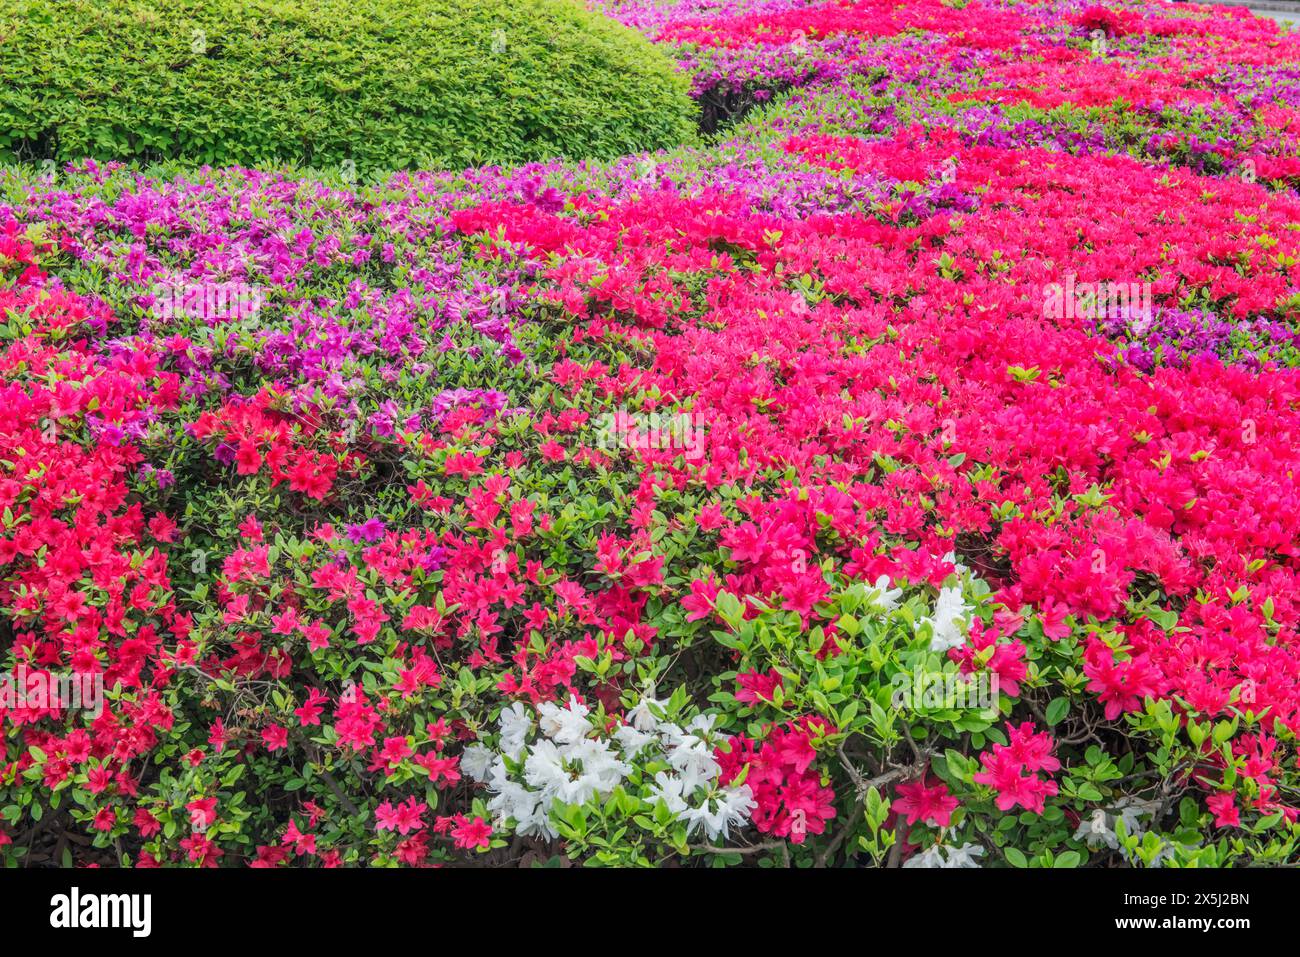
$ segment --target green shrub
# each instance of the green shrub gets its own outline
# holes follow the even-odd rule
[[[0,13],[0,151],[19,158],[159,160],[169,158],[220,165],[290,162],[326,167],[351,160],[359,170],[511,163],[559,156],[605,158],[682,142],[692,136],[694,108],[670,61],[641,36],[571,0],[83,0],[35,0],[8,3]]]

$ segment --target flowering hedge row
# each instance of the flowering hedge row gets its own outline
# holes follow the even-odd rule
[[[0,507],[0,588],[6,664],[31,691],[88,675],[104,693],[95,707],[1,701],[0,850],[7,862],[288,866],[479,864],[1035,866],[1279,863],[1295,858],[1300,716],[1300,453],[1295,321],[1300,310],[1300,39],[1242,13],[1148,0],[1101,9],[1070,0],[626,2],[604,10],[673,50],[723,131],[715,142],[597,165],[557,163],[446,174],[400,172],[366,187],[236,168],[148,174],[89,161],[0,180]]]

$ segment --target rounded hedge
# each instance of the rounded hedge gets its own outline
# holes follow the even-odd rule
[[[568,0],[10,0],[0,11],[0,151],[20,158],[161,160],[173,158],[222,165],[282,162],[322,167],[351,161],[361,170],[510,163],[556,157],[606,158],[679,143],[693,136],[695,109],[669,59],[640,35]]]

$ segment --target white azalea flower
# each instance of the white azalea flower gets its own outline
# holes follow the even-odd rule
[[[540,715],[539,726],[543,734],[560,744],[571,744],[585,737],[593,730],[587,718],[590,710],[573,696],[566,707],[562,708],[549,702],[537,706]]]
[[[487,803],[488,810],[493,813],[499,823],[504,824],[507,819],[515,819],[517,832],[523,834],[541,834],[551,832],[549,822],[540,793],[529,790],[516,782],[505,781],[502,788]]]
[[[981,866],[975,859],[984,855],[985,849],[981,846],[969,842],[958,847],[948,847],[948,855],[947,868],[964,869],[973,869]]]
[[[527,708],[521,702],[515,702],[509,707],[503,710],[499,718],[500,738],[500,746],[504,754],[517,762],[527,745],[527,739],[532,727],[532,719]]]
[[[959,587],[945,587],[940,590],[932,617],[928,619],[932,626],[930,650],[941,653],[964,644],[966,639],[966,630],[962,619],[971,607],[964,602],[962,591]]]
[[[919,869],[942,868],[946,866],[946,861],[940,845],[935,845],[912,856],[903,864],[903,868],[915,868]]]
[[[559,832],[555,829],[550,820],[548,806],[543,803],[538,803],[533,808],[532,812],[525,817],[514,815],[516,822],[516,833],[522,836],[534,836],[548,840],[553,840],[559,836]]]
[[[1094,810],[1090,816],[1081,822],[1074,835],[1075,840],[1084,840],[1090,848],[1096,849],[1103,846],[1115,851],[1119,845],[1117,822],[1123,820],[1127,836],[1140,836],[1145,829],[1141,818],[1152,816],[1158,809],[1160,802],[1146,801],[1132,797],[1123,797],[1111,808]]]
[[[614,738],[620,745],[626,757],[634,757],[642,750],[650,745],[659,743],[656,735],[642,731],[629,724],[619,725],[614,734]]]
[[[1112,827],[1111,819],[1103,809],[1097,807],[1089,817],[1081,821],[1074,835],[1074,840],[1084,840],[1090,848],[1098,848],[1104,845],[1112,850],[1118,848],[1118,839]]]
[[[704,784],[716,780],[721,770],[720,766],[713,756],[712,749],[701,739],[692,735],[684,735],[678,743],[669,750],[667,757],[670,764],[682,777],[686,783],[689,792]]]
[[[651,706],[656,706],[662,713],[667,702],[655,700],[653,696],[653,687],[651,687],[641,699],[636,706],[629,711],[626,720],[636,730],[649,733],[657,730],[661,722],[651,710]]]
[[[748,784],[738,787],[727,787],[706,798],[700,807],[688,808],[684,816],[688,824],[688,837],[698,827],[702,827],[708,839],[715,840],[720,837],[725,840],[729,835],[729,829],[732,825],[743,826],[749,818],[749,813],[756,805]]]
[[[460,769],[473,779],[481,783],[487,783],[489,770],[499,759],[495,753],[481,744],[476,743],[466,747],[461,754]]]
[[[674,816],[679,817],[690,808],[684,798],[684,783],[681,778],[661,771],[656,774],[654,784],[651,789],[650,798],[651,803],[662,802]]]
[[[899,605],[903,591],[901,587],[890,589],[891,579],[886,575],[880,575],[868,596],[868,601],[871,606],[885,613],[894,611]]]
[[[904,868],[925,868],[962,869],[979,868],[980,864],[974,859],[985,854],[985,849],[977,844],[966,843],[959,847],[937,844],[914,856],[904,863]]]
[[[558,746],[551,740],[539,740],[529,751],[524,763],[524,779],[530,786],[538,789],[548,796],[558,793],[559,789],[569,781],[569,774],[564,765],[564,758]]]
[[[1145,817],[1153,817],[1160,807],[1160,802],[1152,800],[1143,800],[1135,797],[1127,796],[1118,801],[1113,810],[1118,818],[1123,820],[1127,836],[1140,836],[1146,829],[1141,819]]]
[[[632,768],[616,758],[606,742],[582,740],[561,750],[554,741],[542,740],[534,745],[525,762],[524,772],[526,783],[540,790],[545,798],[556,798],[568,804],[582,804],[594,796],[608,794]]]
[[[512,781],[504,760],[501,756],[497,755],[492,765],[487,772],[487,778],[485,782],[491,791],[499,791]]]
[[[607,741],[583,740],[565,750],[565,760],[571,764],[576,763],[581,765],[583,776],[590,778],[597,793],[605,794],[611,792],[633,770],[630,766],[619,759]]]
[[[687,726],[686,730],[695,734],[702,738],[706,737],[712,730],[713,726],[716,722],[717,718],[717,714],[700,714],[691,719]]]
[[[687,735],[683,729],[675,724],[667,722],[661,722],[656,731],[665,747],[674,747],[681,743]]]
[[[631,762],[641,754],[639,767],[648,770],[649,763],[666,760],[671,770],[658,770],[652,785],[640,793],[653,803],[662,805],[693,834],[700,832],[711,841],[727,838],[732,830],[749,822],[755,803],[749,786],[719,786],[721,767],[714,757],[717,715],[694,715],[682,726],[656,718],[651,708],[663,709],[663,702],[653,700],[653,688],[610,734],[592,724],[589,710],[574,697],[564,706],[546,702],[533,708],[516,702],[500,714],[498,743],[494,749],[477,743],[465,748],[462,761],[466,774],[485,785],[490,795],[486,806],[497,824],[518,834],[555,838],[558,834],[549,817],[557,801],[580,805],[607,797],[635,771]]]

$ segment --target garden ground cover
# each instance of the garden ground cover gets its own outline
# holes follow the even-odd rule
[[[289,866],[543,863],[559,855],[594,864],[1007,866],[1278,864],[1295,859],[1300,693],[1296,320],[1300,312],[1300,39],[1241,11],[1158,2],[644,2],[602,8],[673,52],[716,136],[710,143],[598,162],[390,174],[362,186],[327,177],[239,168],[141,171],[96,161],[8,173],[0,184],[0,506],[0,592],[8,667],[40,687],[60,676],[91,675],[106,691],[100,708],[4,706],[0,849],[8,862]]]

